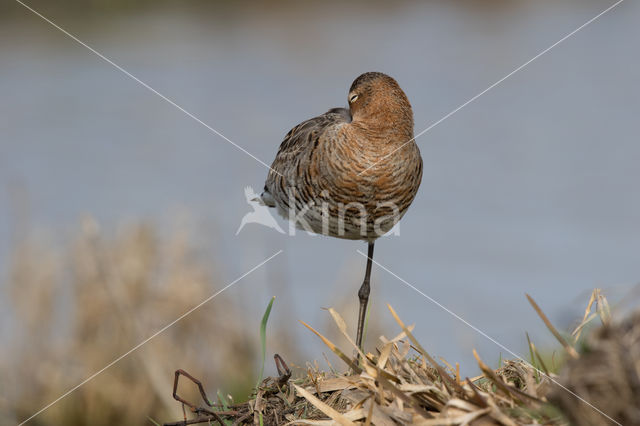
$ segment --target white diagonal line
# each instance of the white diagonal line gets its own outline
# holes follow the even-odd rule
[[[104,55],[87,44],[52,21],[31,7],[20,0],[14,0],[18,3],[51,25],[105,61],[120,71],[124,74],[144,87],[182,112],[226,141],[272,171],[281,176],[281,174],[241,146],[234,142],[217,130],[190,112],[137,77]]]
[[[557,46],[583,29],[596,20],[616,7],[625,0],[619,0],[601,12],[550,46],[543,50],[533,57],[488,87],[465,102],[432,124],[409,140],[362,171],[358,175],[364,173],[386,159],[405,146],[443,122],[500,84]]]
[[[283,250],[280,250],[265,260],[264,260],[242,275],[186,312],[138,344],[128,351],[121,355],[105,366],[78,384],[50,403],[45,406],[35,413],[20,423],[18,426],[21,426],[40,414],[79,388],[99,375],[106,370],[150,341],[205,304],[210,301],[229,288],[283,252]]]
[[[540,374],[545,376],[552,382],[599,413],[619,426],[623,426],[621,424],[602,411],[579,395],[569,389],[554,379],[549,375],[543,371],[540,370],[527,361],[520,355],[511,350],[457,314],[408,282],[387,268],[371,258],[359,250],[355,250],[360,254],[374,263],[379,267],[433,303],[475,331],[492,342],[511,355],[521,360]]]

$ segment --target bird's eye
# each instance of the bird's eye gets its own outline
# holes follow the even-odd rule
[[[358,97],[358,96],[359,95],[355,94],[353,95],[349,98],[349,102],[352,103],[356,101]]]

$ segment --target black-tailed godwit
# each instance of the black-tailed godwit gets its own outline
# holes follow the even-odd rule
[[[261,198],[266,205],[277,208],[280,213],[300,228],[315,233],[347,239],[368,241],[368,257],[364,280],[358,293],[360,303],[356,344],[361,347],[364,324],[370,289],[370,278],[375,240],[390,230],[405,213],[416,196],[422,177],[422,161],[419,150],[413,138],[413,115],[411,106],[404,92],[393,78],[378,72],[367,72],[355,79],[348,93],[349,108],[334,108],[323,114],[303,122],[289,131],[281,145],[269,172]]]

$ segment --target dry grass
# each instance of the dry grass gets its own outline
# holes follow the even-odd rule
[[[403,332],[390,339],[381,336],[377,354],[360,354],[360,362],[334,345],[331,341],[309,326],[348,367],[348,371],[341,374],[320,371],[317,367],[309,367],[306,376],[283,384],[272,378],[266,379],[258,389],[255,398],[245,404],[229,407],[234,413],[227,418],[232,421],[240,420],[244,424],[259,424],[262,416],[262,423],[268,425],[290,424],[319,425],[331,424],[352,425],[359,423],[381,425],[409,424],[416,425],[459,425],[466,424],[483,425],[564,424],[556,414],[546,408],[545,396],[549,389],[549,381],[524,362],[508,361],[497,371],[490,370],[478,357],[479,366],[485,375],[472,379],[462,378],[454,366],[440,365],[417,341],[410,330],[390,307],[391,312]],[[337,312],[329,310],[338,328],[349,340],[343,320]],[[201,414],[201,420],[215,420],[209,409]],[[356,345],[352,343],[349,352],[356,350]]]
[[[308,326],[341,362],[322,370],[316,362],[298,370],[296,378],[266,378],[246,402],[238,403],[222,395],[203,403],[195,386],[182,382],[178,393],[193,404],[196,414],[187,417],[170,392],[175,368],[185,368],[206,383],[242,398],[250,393],[258,370],[260,349],[253,328],[247,329],[243,311],[234,300],[222,294],[213,306],[204,306],[185,322],[181,322],[33,420],[31,424],[98,425],[150,423],[147,416],[157,419],[180,419],[176,425],[204,419],[213,424],[331,424],[498,425],[568,425],[568,418],[578,425],[614,424],[551,382],[556,380],[623,424],[640,424],[636,401],[640,400],[640,315],[613,325],[607,299],[596,289],[590,299],[583,318],[572,333],[559,333],[531,298],[532,305],[561,344],[567,367],[555,376],[558,359],[553,364],[529,342],[531,357],[528,361],[506,359],[496,371],[476,354],[480,376],[460,377],[459,366],[435,360],[389,306],[389,314],[371,313],[369,336],[381,335],[381,324],[398,323],[396,337],[380,337],[372,353],[355,355],[356,348],[338,311],[329,308],[324,334]],[[163,239],[149,225],[130,226],[106,239],[93,221],[87,219],[71,248],[55,250],[31,240],[22,240],[15,249],[7,288],[11,307],[13,335],[5,345],[0,358],[0,382],[6,390],[0,397],[0,424],[16,424],[97,371],[224,285],[216,268],[191,245],[189,234],[182,229]],[[285,328],[269,326],[270,341],[291,342],[290,336],[278,336]],[[300,359],[299,350],[281,343],[277,347],[294,360]],[[594,332],[592,324],[597,318],[605,325]],[[340,311],[351,311],[350,307],[341,306]]]
[[[19,242],[12,257],[9,280],[5,286],[12,310],[2,315],[11,321],[13,334],[0,352],[0,380],[3,390],[0,400],[0,424],[16,424],[105,366],[226,284],[227,280],[191,245],[189,232],[182,226],[169,237],[161,237],[148,225],[125,226],[112,238],[105,238],[95,222],[87,219],[71,247],[54,249],[32,239]],[[255,384],[259,342],[241,321],[246,315],[234,300],[223,293],[212,303],[204,306],[177,324],[34,419],[30,424],[83,425],[144,424],[151,413],[159,418],[174,418],[183,413],[169,394],[174,370],[179,367],[189,368],[209,382],[214,382],[228,393],[244,398]]]
[[[597,288],[588,304],[584,318],[567,339],[558,332],[530,296],[531,304],[564,348],[569,363],[560,377],[548,370],[534,344],[529,342],[533,361],[506,360],[499,369],[493,370],[474,352],[482,375],[472,378],[460,378],[459,367],[436,362],[412,335],[413,327],[405,325],[390,305],[389,310],[400,328],[401,333],[390,339],[381,337],[375,354],[360,352],[347,333],[344,321],[336,311],[328,309],[336,327],[350,344],[348,351],[337,347],[333,342],[306,324],[349,369],[343,373],[321,371],[317,365],[308,367],[304,376],[291,380],[286,376],[265,379],[247,403],[222,407],[214,404],[204,408],[192,403],[197,418],[169,423],[174,426],[204,422],[220,424],[374,425],[505,425],[568,425],[570,418],[575,425],[606,425],[615,423],[559,387],[558,383],[568,387],[621,424],[640,425],[640,415],[638,411],[640,368],[640,313],[619,324],[611,324],[608,303]],[[580,339],[581,331],[597,316],[604,325],[584,340]],[[607,361],[605,369],[599,362]],[[355,352],[357,356],[349,356],[348,352]]]
[[[579,358],[570,360],[561,373],[560,380],[566,388],[588,401],[608,416],[623,425],[640,425],[640,310],[617,324],[609,323],[591,333],[583,343],[583,349]],[[554,389],[549,398],[568,415],[572,424],[583,426],[596,426],[604,424],[613,424],[595,410],[586,408],[584,403],[562,389]]]

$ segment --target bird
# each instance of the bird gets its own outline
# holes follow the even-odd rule
[[[347,95],[348,108],[333,108],[294,127],[287,133],[268,172],[261,200],[268,207],[276,208],[280,215],[294,223],[296,227],[315,233],[343,239],[365,241],[368,245],[365,275],[358,292],[359,306],[356,340],[356,345],[362,349],[364,325],[369,299],[374,247],[376,240],[390,230],[404,215],[415,198],[422,179],[423,163],[420,151],[414,139],[414,124],[412,107],[406,95],[395,79],[381,72],[367,72],[358,76],[351,85]]]

